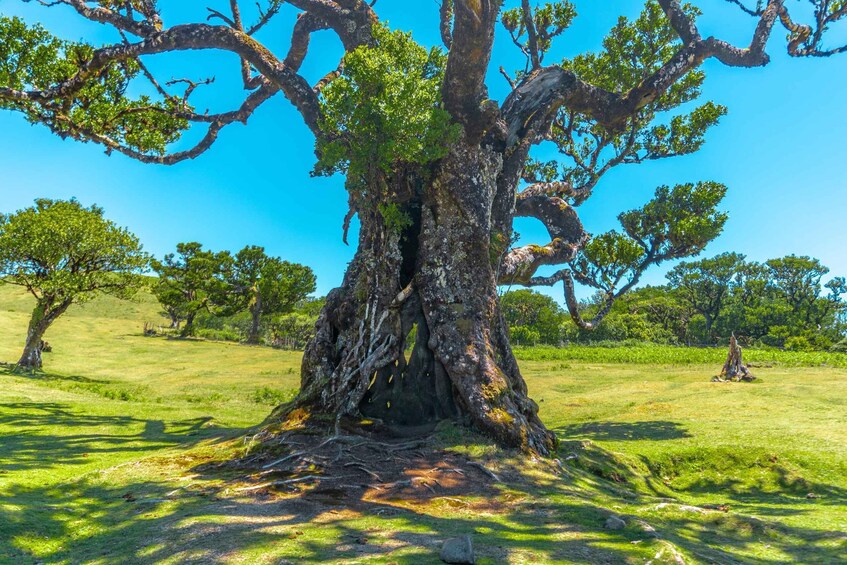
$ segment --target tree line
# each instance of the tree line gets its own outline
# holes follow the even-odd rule
[[[152,259],[151,266],[158,277],[152,288],[171,324],[184,338],[195,334],[198,315],[209,326],[213,319],[237,318],[245,314],[249,321],[243,329],[247,343],[257,344],[261,341],[263,322],[283,314],[289,314],[316,289],[316,278],[310,267],[269,256],[260,246],[247,246],[234,255],[227,251],[216,252],[204,249],[199,242],[178,243],[175,253],[166,255],[162,261]]]
[[[0,214],[0,283],[21,286],[35,298],[35,304],[28,327],[24,348],[17,366],[24,369],[40,369],[45,345],[44,336],[49,327],[74,304],[84,303],[102,293],[128,299],[144,288],[151,288],[174,327],[183,336],[193,335],[198,315],[230,317],[246,315],[249,320],[244,334],[247,342],[258,343],[261,338],[262,322],[301,306],[315,289],[315,275],[309,267],[268,256],[263,247],[248,246],[234,255],[227,251],[211,252],[195,242],[179,243],[176,251],[160,261],[145,252],[138,237],[104,217],[104,210],[96,205],[87,207],[75,200],[37,199],[34,206],[9,214]],[[291,340],[291,334],[298,330],[301,340],[309,336],[302,326],[308,322],[276,319],[276,335]],[[152,270],[159,276],[153,279],[144,275]]]
[[[558,344],[568,341],[584,342],[633,340],[658,343],[688,345],[724,345],[734,333],[742,343],[798,350],[844,348],[847,334],[847,285],[843,276],[828,278],[830,270],[816,258],[792,255],[768,260],[762,263],[747,260],[743,254],[724,253],[714,257],[680,263],[668,272],[666,285],[640,288],[619,299],[601,324],[589,333],[569,323],[567,315],[551,297],[525,290],[507,292],[502,299],[504,313],[514,344]],[[604,306],[604,297],[596,295],[580,304],[580,308],[587,317]]]

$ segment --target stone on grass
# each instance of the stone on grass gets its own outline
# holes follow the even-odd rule
[[[626,528],[626,522],[619,517],[615,516],[611,516],[607,518],[605,524],[605,528],[612,530],[620,530]]]
[[[473,543],[470,535],[465,535],[460,537],[449,539],[444,542],[440,555],[442,561],[449,564],[462,565],[473,565],[475,561]]]

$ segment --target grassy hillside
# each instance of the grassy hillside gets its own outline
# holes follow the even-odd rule
[[[372,487],[349,505],[332,489],[303,486],[289,489],[241,491],[252,479],[217,462],[254,452],[248,436],[276,404],[291,397],[298,384],[299,354],[233,344],[141,337],[142,322],[158,319],[156,303],[148,294],[131,303],[103,299],[70,310],[47,334],[55,352],[45,355],[45,373],[33,376],[0,373],[0,563],[438,563],[439,542],[456,534],[472,533],[480,563],[834,563],[847,561],[847,373],[842,357],[771,356],[755,360],[760,381],[750,385],[709,383],[722,362],[723,351],[628,348],[529,349],[518,352],[533,398],[539,401],[543,420],[563,438],[558,465],[496,450],[483,439],[458,428],[442,427],[433,441],[449,454],[474,457],[502,479],[489,488],[466,471],[450,480],[407,488],[402,496],[376,496]],[[32,300],[12,287],[0,287],[0,362],[17,360]],[[410,459],[408,476],[427,472],[437,463],[422,456]],[[627,526],[617,531],[603,527],[610,515],[622,516]]]

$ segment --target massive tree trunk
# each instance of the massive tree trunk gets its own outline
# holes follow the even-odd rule
[[[503,158],[496,151],[460,142],[432,171],[397,174],[387,192],[401,211],[412,221],[402,230],[387,222],[374,204],[357,206],[361,227],[358,250],[341,286],[330,293],[318,321],[315,338],[309,343],[303,359],[301,393],[292,405],[277,410],[278,419],[298,408],[338,419],[344,416],[376,418],[395,425],[420,425],[450,418],[474,425],[505,445],[547,454],[555,445],[555,436],[542,425],[509,345],[498,302],[497,271],[508,235],[499,232],[504,221],[494,208],[505,208],[510,231],[514,192],[508,207],[499,202],[498,181],[503,171]],[[407,341],[414,328],[414,347],[407,352]]]

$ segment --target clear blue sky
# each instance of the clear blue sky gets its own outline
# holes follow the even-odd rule
[[[270,253],[314,267],[321,295],[338,284],[355,249],[341,243],[341,223],[347,207],[342,178],[310,178],[313,161],[313,138],[281,95],[255,114],[248,125],[227,128],[214,148],[196,160],[171,167],[143,165],[119,155],[107,157],[99,146],[59,140],[41,126],[31,126],[19,115],[0,111],[0,210],[9,212],[30,205],[35,197],[70,198],[103,206],[108,216],[138,234],[147,250],[159,256],[171,251],[178,242],[196,240],[213,249],[237,250],[248,244],[264,245]],[[847,125],[847,55],[826,60],[796,60],[784,55],[784,32],[777,29],[769,47],[773,63],[762,69],[731,69],[709,62],[704,96],[729,107],[729,114],[708,134],[705,148],[695,155],[621,168],[608,175],[580,211],[587,228],[595,233],[616,227],[617,213],[646,203],[657,185],[714,179],[731,187],[723,206],[731,215],[723,235],[706,249],[705,257],[732,249],[758,261],[791,253],[817,256],[837,275],[847,275],[847,176],[844,171],[844,142]],[[195,101],[213,111],[236,107],[241,95],[236,60],[229,55],[193,54],[148,59],[163,77],[217,78]],[[635,16],[643,3],[632,0],[605,2],[576,0],[580,16],[558,44],[557,57],[598,49],[603,36],[619,15]],[[411,30],[422,44],[438,44],[437,3],[433,0],[378,0],[376,10],[396,28]],[[66,9],[41,7],[16,0],[0,0],[0,13],[41,22],[62,37],[110,39],[104,28],[82,22]],[[729,8],[723,0],[702,0],[702,31],[741,44],[748,42],[754,21]],[[224,0],[186,1],[160,0],[166,24],[205,20],[207,5],[225,10]],[[333,67],[340,49],[328,33],[315,40],[303,72],[314,81]],[[287,10],[261,40],[284,54],[293,11]],[[500,30],[492,68],[522,66],[520,56]],[[547,242],[541,225],[521,220],[516,226],[526,241]],[[490,73],[491,96],[502,99],[507,85],[497,72]],[[667,265],[650,271],[644,282],[661,284]],[[561,300],[561,287],[550,292]]]

